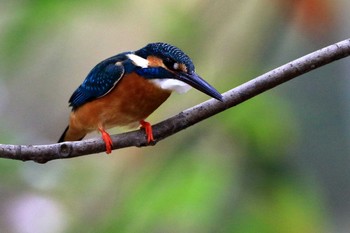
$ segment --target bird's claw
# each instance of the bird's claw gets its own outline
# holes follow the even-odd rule
[[[140,121],[141,128],[144,128],[145,130],[145,132],[147,136],[147,142],[149,143],[153,141],[154,141],[152,126],[150,123],[143,120]]]

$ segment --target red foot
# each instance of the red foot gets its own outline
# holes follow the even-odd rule
[[[141,127],[142,128],[144,128],[147,136],[147,142],[150,143],[152,141],[154,141],[153,133],[151,124],[150,123],[143,120],[140,121]]]
[[[109,134],[102,128],[99,128],[99,132],[100,131],[102,135],[102,139],[104,140],[106,147],[106,153],[109,154],[112,152],[112,141]]]

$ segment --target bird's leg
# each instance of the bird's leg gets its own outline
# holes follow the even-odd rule
[[[154,141],[153,133],[151,124],[150,123],[145,121],[146,120],[140,120],[141,129],[142,128],[144,128],[147,136],[147,142],[150,143],[152,141]]]
[[[110,135],[105,131],[103,127],[100,127],[98,128],[102,135],[102,138],[105,143],[106,147],[106,153],[109,154],[112,152],[112,141]]]

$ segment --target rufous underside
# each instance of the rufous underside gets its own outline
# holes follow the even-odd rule
[[[83,105],[74,111],[71,112],[68,132],[65,137],[65,141],[70,141],[79,140],[85,136],[89,132],[102,128],[106,129],[118,126],[124,126],[133,125],[146,118],[155,110],[170,96],[171,92],[170,90],[164,90],[148,80],[141,77],[134,73],[126,75],[119,81],[115,88],[106,95],[100,98],[94,100]]]

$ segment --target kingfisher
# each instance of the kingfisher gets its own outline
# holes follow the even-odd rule
[[[106,59],[97,64],[88,74],[84,81],[74,92],[69,100],[69,105],[72,109],[69,119],[69,123],[58,142],[82,140],[87,134],[93,131],[99,131],[106,146],[106,154],[111,153],[113,145],[110,136],[106,130],[118,126],[134,126],[140,125],[145,131],[148,143],[154,140],[151,124],[144,120],[154,111],[165,101],[166,101],[172,92],[185,93],[192,87],[220,101],[223,101],[223,97],[218,91],[199,76],[195,71],[195,67],[190,57],[178,48],[167,43],[159,42],[155,43],[151,43],[140,49],[135,51],[124,52]]]

